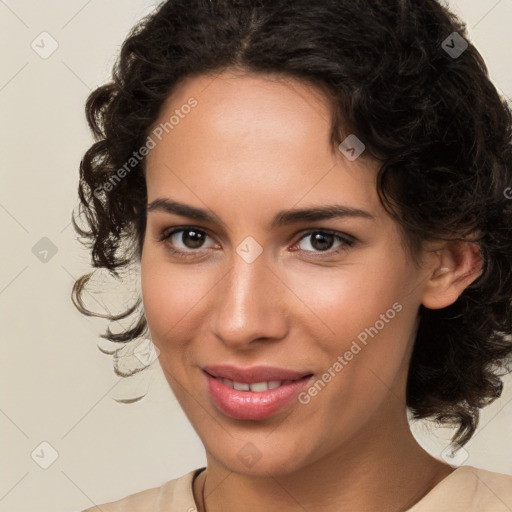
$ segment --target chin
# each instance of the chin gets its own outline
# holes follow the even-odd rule
[[[305,458],[307,454],[303,452],[304,448],[304,443],[284,443],[282,439],[275,438],[273,442],[269,437],[269,433],[260,435],[247,435],[230,438],[227,435],[225,446],[214,439],[211,440],[212,450],[205,444],[208,456],[214,458],[217,462],[230,471],[247,476],[260,476],[264,477],[270,474],[276,476],[289,474],[299,470],[307,464]],[[302,449],[297,447],[297,444],[302,445]]]

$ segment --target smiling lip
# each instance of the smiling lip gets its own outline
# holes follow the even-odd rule
[[[275,413],[291,402],[308,384],[314,376],[309,372],[301,372],[280,368],[259,366],[245,369],[224,365],[222,366],[204,366],[203,371],[210,396],[216,407],[223,413],[233,418],[243,420],[250,420],[263,419]],[[224,382],[224,379],[249,384],[260,382],[281,381],[281,386],[263,391],[240,390],[234,389]]]
[[[227,365],[210,365],[203,367],[204,371],[215,377],[225,378],[239,382],[251,383],[275,380],[285,381],[286,380],[297,380],[302,378],[313,373],[307,371],[303,372],[281,368],[264,366],[256,366],[248,368],[243,368]]]

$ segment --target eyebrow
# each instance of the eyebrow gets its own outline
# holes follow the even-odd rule
[[[353,217],[375,220],[375,217],[367,211],[347,206],[334,204],[301,209],[295,209],[283,210],[277,213],[274,217],[271,224],[272,229],[286,225],[297,223],[304,221],[316,221],[336,218]],[[225,223],[216,215],[206,210],[182,203],[166,198],[158,198],[147,205],[147,212],[152,212],[161,211],[166,213],[175,214],[197,220],[213,223],[217,223],[225,227]]]

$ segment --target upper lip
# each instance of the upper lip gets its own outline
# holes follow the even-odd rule
[[[298,380],[313,373],[304,371],[297,371],[283,368],[264,366],[255,366],[247,368],[236,367],[229,365],[209,365],[203,367],[203,370],[212,376],[222,378],[226,378],[238,382],[251,383],[271,381],[275,381]]]

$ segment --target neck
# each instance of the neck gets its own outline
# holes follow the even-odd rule
[[[207,470],[202,472],[194,482],[194,493],[199,512],[238,512],[242,507],[245,512],[253,512],[287,510],[293,511],[314,510],[320,512],[332,512],[342,510],[378,510],[382,512],[403,511],[413,506],[438,483],[453,471],[452,467],[435,459],[422,449],[411,434],[405,415],[399,425],[382,426],[355,436],[327,456],[291,473],[265,476],[254,476],[232,472],[207,452]],[[205,503],[201,502],[204,490]]]

